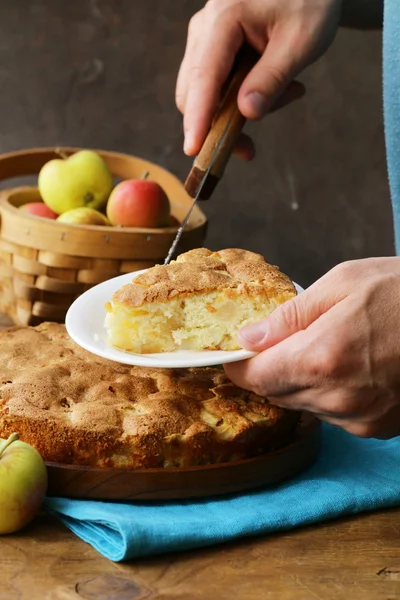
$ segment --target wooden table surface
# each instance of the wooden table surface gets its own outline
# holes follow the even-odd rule
[[[71,600],[81,598],[89,600],[140,600],[144,599],[271,600],[391,600],[400,599],[400,510],[389,510],[338,520],[325,524],[259,538],[251,538],[206,549],[171,554],[121,563],[114,563],[106,559],[47,514],[41,514],[24,532],[0,538],[0,600]],[[0,315],[0,327],[9,323]]]

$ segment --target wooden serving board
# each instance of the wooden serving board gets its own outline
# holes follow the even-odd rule
[[[178,499],[207,497],[242,491],[277,483],[294,476],[309,467],[318,456],[321,442],[321,432],[319,420],[305,415],[298,426],[294,441],[284,448],[249,459],[228,463],[188,468],[146,469],[134,469],[95,468],[51,463],[47,463],[49,482],[48,495],[72,498],[129,501]]]

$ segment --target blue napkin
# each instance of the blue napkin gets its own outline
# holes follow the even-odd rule
[[[210,545],[241,537],[262,534],[302,526],[348,514],[391,506],[400,505],[400,437],[387,441],[359,439],[331,426],[323,425],[323,451],[314,465],[301,475],[282,484],[257,491],[198,501],[121,503],[109,503],[97,501],[83,501],[54,498],[46,500],[45,507],[75,533],[112,561],[122,561],[136,557]]]

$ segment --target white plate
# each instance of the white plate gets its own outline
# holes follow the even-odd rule
[[[143,270],[113,278],[91,288],[76,299],[69,309],[66,318],[66,328],[71,338],[79,345],[91,353],[113,361],[131,365],[150,367],[169,368],[198,367],[211,366],[244,360],[257,354],[246,350],[226,351],[200,351],[180,350],[173,352],[145,354],[139,354],[121,350],[110,345],[107,341],[106,331],[104,327],[104,321],[106,316],[105,303],[109,301],[114,292],[124,285],[131,282],[133,278],[147,270]],[[301,292],[302,288],[295,284],[297,291]]]

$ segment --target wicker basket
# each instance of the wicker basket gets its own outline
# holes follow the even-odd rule
[[[19,187],[0,191],[0,311],[8,314],[17,325],[34,325],[46,320],[63,322],[68,308],[75,298],[95,284],[116,276],[152,266],[163,261],[176,235],[177,227],[150,229],[68,225],[31,215],[18,209],[22,204],[40,199],[38,190],[34,187]],[[186,214],[191,202],[179,180],[165,169],[139,158],[113,152],[97,151],[105,160],[114,176],[123,179],[140,177],[147,170],[150,178],[160,183],[170,198],[172,215],[181,221]],[[0,180],[38,173],[47,161],[60,156],[54,149],[42,148],[0,155]],[[182,252],[202,245],[206,231],[206,218],[199,208],[195,207],[188,225],[181,239],[177,252]],[[70,155],[79,148],[61,148],[63,154]]]

